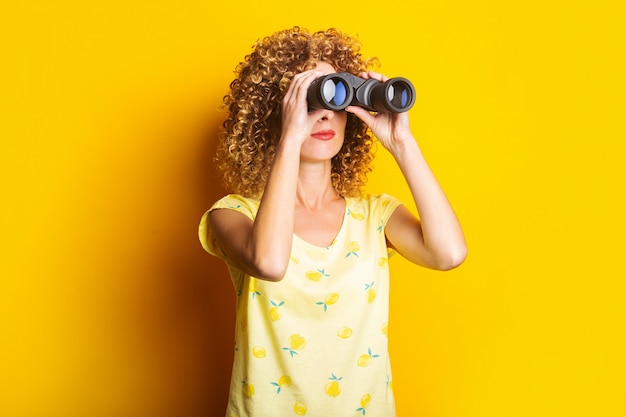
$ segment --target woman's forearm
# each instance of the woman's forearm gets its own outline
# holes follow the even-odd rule
[[[299,163],[299,144],[283,140],[278,147],[257,215],[253,225],[249,247],[250,259],[263,277],[273,280],[280,280],[284,274],[290,258],[294,227],[295,203]]]
[[[403,174],[411,192],[420,220],[421,231],[424,247],[430,256],[441,269],[448,269],[461,263],[465,258],[467,251],[464,235],[457,217],[450,203],[423,156],[414,138],[410,137],[405,140],[396,142],[390,150]]]

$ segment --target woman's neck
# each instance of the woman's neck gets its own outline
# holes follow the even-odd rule
[[[330,161],[326,164],[301,164],[296,195],[296,204],[309,210],[314,211],[320,207],[326,207],[329,202],[342,198],[333,187],[331,177],[331,170]]]

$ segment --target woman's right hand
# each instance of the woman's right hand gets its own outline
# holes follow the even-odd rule
[[[321,70],[311,69],[295,75],[282,101],[282,129],[280,141],[294,141],[300,145],[307,139],[310,133],[310,129],[308,125],[308,108],[307,97],[308,89],[312,82],[324,74]]]

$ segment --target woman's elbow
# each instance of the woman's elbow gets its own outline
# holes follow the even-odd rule
[[[274,282],[278,282],[282,280],[286,274],[288,262],[283,262],[277,261],[274,259],[268,258],[260,259],[254,262],[255,267],[252,275],[259,279]]]
[[[437,257],[436,262],[435,269],[443,271],[448,271],[454,269],[458,267],[464,262],[467,257],[468,251],[467,246],[463,244],[449,250],[445,255],[441,255]]]

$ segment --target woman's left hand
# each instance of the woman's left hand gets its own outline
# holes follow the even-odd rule
[[[379,112],[374,114],[363,108],[358,106],[348,106],[345,111],[353,113],[367,124],[370,128],[373,134],[383,145],[387,149],[392,152],[394,147],[406,140],[414,140],[413,136],[410,129],[410,124],[407,112],[399,113],[393,113]],[[371,71],[359,74],[361,78],[367,79],[374,78],[384,83],[388,78],[381,74]]]

